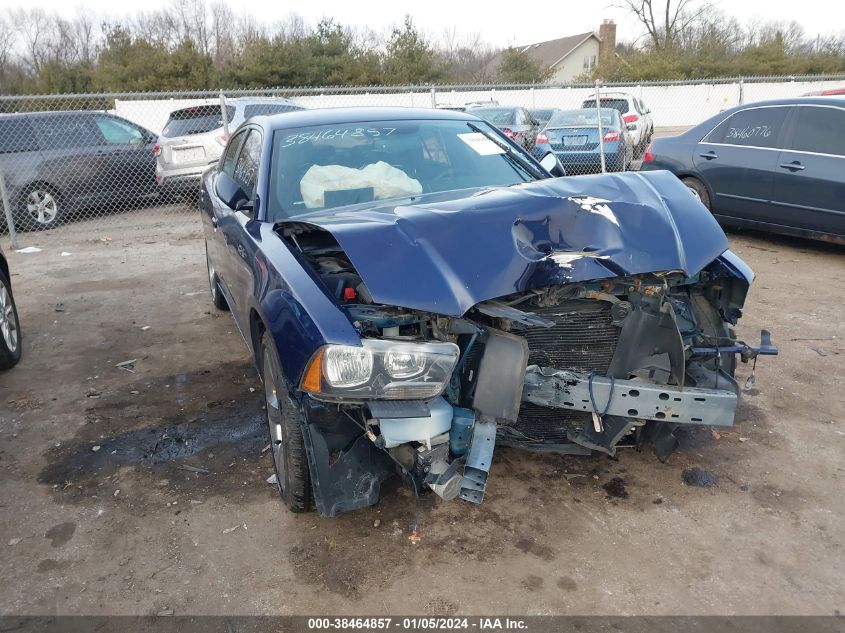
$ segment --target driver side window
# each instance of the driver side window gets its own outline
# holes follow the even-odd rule
[[[255,198],[255,192],[262,142],[261,134],[256,129],[249,132],[235,164],[234,173],[234,179],[246,194],[249,201]]]

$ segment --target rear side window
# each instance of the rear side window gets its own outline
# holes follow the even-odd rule
[[[244,138],[245,132],[240,132],[231,139],[220,162],[220,170],[227,173],[232,177],[234,174],[235,159],[239,148]]]
[[[298,106],[291,104],[280,104],[269,103],[265,104],[246,105],[244,108],[244,118],[248,119],[254,116],[269,115],[293,111],[299,110],[303,109]]]
[[[753,147],[773,148],[777,147],[778,140],[790,107],[766,107],[764,108],[753,108],[735,113],[720,124],[706,136],[705,142],[723,144],[739,145]]]
[[[37,117],[32,120],[33,127],[38,135],[42,149],[47,150],[54,150],[86,147],[90,147],[102,144],[103,140],[88,117],[68,116],[59,115],[49,116]]]
[[[205,105],[186,108],[172,112],[162,132],[162,136],[169,138],[206,133],[223,127],[222,111],[220,105]],[[227,106],[227,118],[230,122],[234,115],[235,110],[234,106]]]
[[[13,117],[11,118],[0,118],[0,154],[34,151],[38,149],[37,141],[32,128],[28,120],[24,117]]]
[[[795,129],[791,146],[794,150],[845,156],[845,110],[839,108],[806,106],[797,108]]]
[[[234,178],[251,200],[254,194],[256,182],[262,142],[261,134],[258,131],[254,130],[250,132],[245,141],[236,163],[234,173]]]

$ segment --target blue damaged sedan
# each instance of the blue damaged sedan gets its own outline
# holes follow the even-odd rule
[[[496,444],[569,454],[615,453],[618,445],[648,445],[665,461],[676,447],[675,430],[689,425],[732,426],[739,392],[734,376],[735,363],[777,352],[765,330],[755,346],[737,340],[733,331],[754,273],[728,249],[725,234],[706,210],[670,172],[614,174],[565,178],[553,154],[538,161],[488,123],[467,113],[432,110],[366,108],[304,111],[250,119],[231,136],[218,166],[204,173],[200,199],[212,301],[219,309],[229,309],[255,361],[264,385],[269,437],[279,494],[290,511],[303,512],[314,506],[326,517],[374,504],[384,480],[399,473],[416,493],[482,503]]]

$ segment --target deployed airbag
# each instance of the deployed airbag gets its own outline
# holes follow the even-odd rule
[[[418,195],[422,193],[422,187],[419,181],[411,178],[403,171],[384,162],[380,161],[358,169],[337,165],[314,165],[307,170],[300,183],[300,189],[305,206],[310,209],[326,207],[325,193],[330,192],[367,189],[372,189],[374,200],[399,196]]]

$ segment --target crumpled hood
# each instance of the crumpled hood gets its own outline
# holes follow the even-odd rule
[[[423,198],[417,203],[331,212],[292,219],[288,222],[311,224],[329,231],[345,251],[376,302],[459,317],[477,303],[512,293],[552,285],[653,272],[682,271],[692,276],[728,249],[727,238],[713,217],[673,174],[663,171],[550,179],[516,186],[460,192]]]

